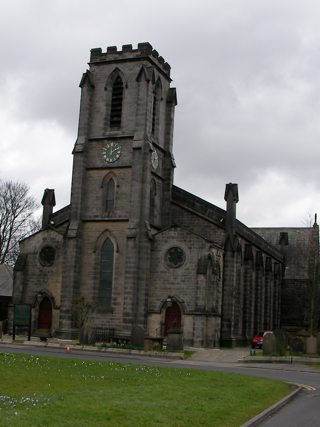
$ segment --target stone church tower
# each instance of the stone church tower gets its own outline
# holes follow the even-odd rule
[[[176,103],[176,90],[170,87],[170,67],[148,43],[140,43],[136,50],[130,45],[124,45],[121,52],[115,47],[108,47],[106,54],[99,49],[91,50],[90,67],[81,80],[81,100],[78,137],[73,152],[74,156],[69,227],[66,236],[63,275],[62,279],[59,336],[68,337],[73,327],[72,308],[81,295],[93,304],[96,310],[94,323],[104,326],[111,326],[130,336],[133,329],[144,330],[146,326],[147,297],[150,274],[151,233],[164,226],[170,219],[170,198],[173,175],[172,143],[174,110]]]
[[[29,304],[32,309],[32,333],[41,337],[77,338],[82,327],[80,314],[83,306],[92,308],[86,323],[86,334],[91,341],[121,339],[142,346],[144,338],[158,339],[174,329],[183,336],[184,345],[215,347],[222,345],[231,346],[250,342],[252,335],[260,330],[277,329],[280,325],[280,309],[282,305],[286,325],[304,322],[303,312],[296,316],[290,302],[297,289],[306,289],[310,248],[319,248],[317,223],[312,229],[250,229],[236,219],[236,206],[239,200],[238,185],[233,183],[227,184],[225,193],[226,211],[173,185],[174,160],[172,155],[174,112],[177,101],[175,89],[170,87],[170,67],[149,43],[139,43],[137,49],[125,44],[120,51],[115,47],[91,50],[89,69],[81,78],[81,98],[78,135],[73,151],[71,204],[53,213],[55,202],[54,189],[46,189],[42,200],[43,208],[42,229],[20,242],[20,253],[14,269],[13,304]],[[296,253],[304,253],[303,268],[296,261]]]

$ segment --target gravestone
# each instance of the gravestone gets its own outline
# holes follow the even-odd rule
[[[277,330],[274,333],[276,340],[276,354],[280,356],[282,356],[286,355],[287,347],[287,337],[283,330],[279,330],[281,329]]]
[[[275,352],[276,354],[276,338],[273,333],[268,333],[264,336],[263,341],[263,354],[266,355],[273,355]]]
[[[144,348],[144,329],[138,326],[133,326],[132,330],[132,334],[131,341],[133,346]]]
[[[311,336],[306,339],[306,353],[310,355],[317,354],[317,337],[313,336]]]
[[[168,331],[167,342],[167,349],[170,351],[176,351],[183,350],[183,334],[181,330],[177,328],[173,328]]]

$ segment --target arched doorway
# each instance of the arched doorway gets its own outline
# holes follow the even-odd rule
[[[181,311],[179,305],[175,302],[173,301],[171,305],[172,306],[167,307],[165,314],[165,321],[164,336],[168,336],[168,331],[173,328],[181,329]]]
[[[38,329],[43,330],[50,331],[52,322],[52,305],[50,300],[48,297],[44,297],[40,303],[39,305],[38,324]]]

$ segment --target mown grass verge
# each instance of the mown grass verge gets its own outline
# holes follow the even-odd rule
[[[128,426],[229,426],[239,426],[246,421],[290,392],[289,386],[279,382],[233,374],[156,367],[108,362],[98,362],[0,353],[0,426],[38,427],[61,426],[65,427]]]

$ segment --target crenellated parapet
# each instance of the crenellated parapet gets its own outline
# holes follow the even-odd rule
[[[157,66],[169,77],[171,68],[170,66],[158,52],[154,49],[150,43],[145,42],[143,43],[138,43],[138,48],[134,50],[131,44],[123,45],[122,50],[118,50],[117,46],[111,46],[107,47],[107,51],[103,53],[101,48],[97,48],[91,49],[90,64],[95,64],[105,62],[113,62],[142,59],[141,60],[147,59],[153,63]]]

